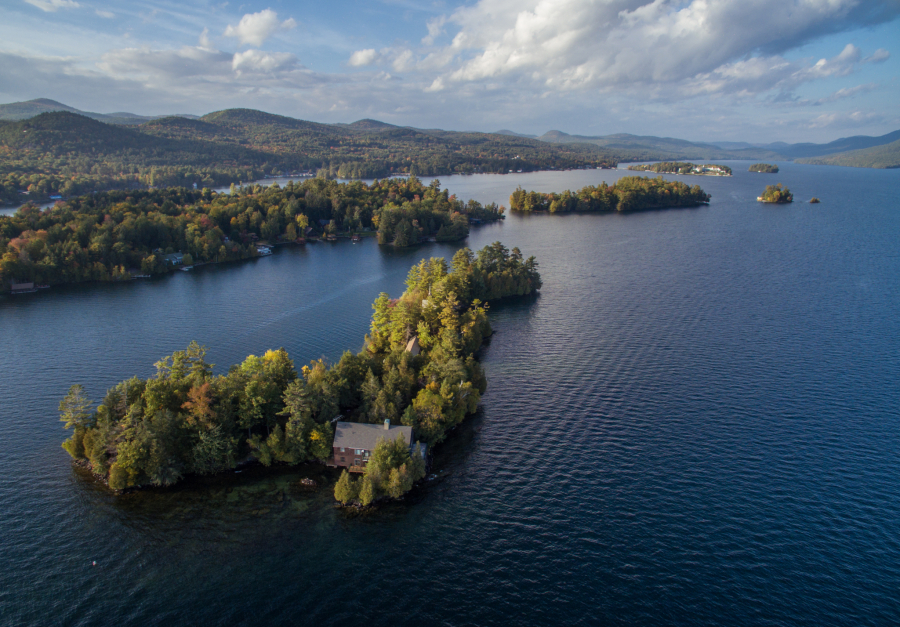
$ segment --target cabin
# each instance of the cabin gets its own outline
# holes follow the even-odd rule
[[[172,253],[163,256],[163,259],[167,265],[181,265],[183,262],[183,253]]]
[[[333,466],[346,468],[352,473],[363,473],[371,455],[380,439],[394,440],[402,436],[409,444],[411,454],[419,454],[424,458],[426,454],[426,444],[416,444],[413,439],[413,431],[411,427],[405,426],[391,425],[389,420],[385,420],[383,424],[354,423],[341,421],[336,422],[333,446]]]

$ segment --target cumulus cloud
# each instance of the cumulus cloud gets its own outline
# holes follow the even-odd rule
[[[851,45],[834,59],[806,68],[789,64],[779,55],[819,36],[887,21],[900,14],[900,4],[895,1],[825,0],[758,0],[754,2],[734,2],[730,0],[613,0],[589,3],[583,0],[481,0],[475,4],[461,8],[447,18],[429,22],[424,44],[431,44],[444,29],[452,25],[455,31],[449,45],[425,51],[398,49],[370,58],[370,62],[391,64],[396,71],[437,70],[444,85],[510,79],[530,82],[535,87],[554,90],[615,90],[638,86],[654,89],[662,85],[696,84],[701,91],[733,82],[735,78],[760,80],[805,71],[805,80],[838,75],[860,62],[859,50]],[[884,50],[870,56],[872,62],[887,58]],[[434,89],[438,84],[433,77],[428,81]]]
[[[25,2],[38,8],[45,12],[55,12],[61,9],[77,8],[81,5],[73,0],[24,0]]]
[[[299,66],[299,62],[294,55],[287,53],[267,53],[259,50],[251,49],[244,52],[240,52],[235,54],[232,59],[232,69],[236,71],[239,75],[243,72],[248,71],[255,71],[272,73],[275,72],[296,70]]]
[[[243,44],[261,46],[265,40],[278,31],[291,29],[296,26],[296,22],[292,17],[280,23],[276,12],[268,9],[256,13],[244,14],[237,26],[228,25],[224,32],[225,36],[237,38]]]
[[[358,67],[371,65],[379,59],[379,54],[373,49],[362,49],[354,52],[349,59],[349,63],[351,66]]]

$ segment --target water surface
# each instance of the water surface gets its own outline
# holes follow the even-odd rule
[[[746,173],[746,162],[733,162],[733,178],[680,177],[714,195],[709,207],[625,215],[510,216],[504,223],[474,229],[467,244],[476,249],[497,239],[538,257],[545,286],[539,298],[491,307],[495,335],[481,354],[490,383],[480,411],[438,448],[439,478],[404,502],[360,517],[333,510],[328,489],[304,491],[298,478],[334,479],[319,467],[241,473],[117,497],[70,465],[55,407],[70,384],[81,381],[94,399],[123,377],[152,374],[154,361],[196,338],[220,371],[248,355],[283,345],[298,364],[359,348],[378,292],[400,293],[408,267],[427,255],[452,255],[457,246],[435,245],[404,251],[381,249],[372,240],[279,249],[270,257],[125,284],[74,286],[0,299],[0,608],[1,624],[169,624],[191,619],[199,624],[403,624],[892,625],[900,616],[900,424],[900,318],[900,208],[896,199],[900,172],[782,164],[776,176]],[[548,191],[610,181],[626,172],[577,171],[441,178],[457,196],[505,204],[516,185]],[[767,183],[788,184],[799,201],[818,195],[821,205],[762,206],[753,200]]]

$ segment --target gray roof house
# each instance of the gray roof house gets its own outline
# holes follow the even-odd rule
[[[363,472],[366,464],[380,439],[395,440],[402,435],[410,447],[411,453],[418,453],[425,457],[426,451],[425,444],[416,445],[412,428],[407,426],[391,425],[389,419],[382,424],[372,424],[338,421],[335,426],[335,433],[333,445],[334,465],[338,467],[346,467],[352,472]]]

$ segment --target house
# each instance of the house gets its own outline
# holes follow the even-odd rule
[[[163,259],[167,265],[181,265],[183,262],[183,253],[172,253],[163,256]]]
[[[416,335],[412,337],[409,341],[406,346],[405,351],[411,353],[412,356],[416,356],[420,354],[421,351],[419,341]]]
[[[333,445],[333,454],[334,466],[347,468],[351,472],[362,473],[379,440],[383,438],[390,441],[394,440],[402,436],[410,445],[411,454],[426,455],[426,444],[416,444],[413,439],[413,432],[411,427],[405,426],[392,426],[389,420],[385,420],[384,424],[372,424],[338,421],[335,426],[335,433]]]

